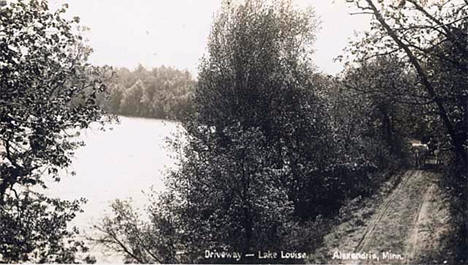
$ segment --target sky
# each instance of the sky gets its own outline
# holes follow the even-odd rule
[[[195,78],[197,74],[200,59],[206,52],[207,40],[215,14],[220,7],[221,0],[49,0],[50,6],[55,9],[65,3],[69,4],[68,16],[79,16],[81,20],[81,25],[89,27],[89,31],[85,35],[94,51],[90,58],[90,62],[97,65],[109,65],[133,69],[140,64],[148,68],[164,65],[190,71]],[[318,70],[327,74],[336,74],[343,68],[341,64],[332,60],[342,53],[343,49],[356,32],[369,28],[369,17],[361,15],[350,15],[345,0],[294,0],[299,8],[313,7],[321,22],[314,47],[315,51],[313,58]]]

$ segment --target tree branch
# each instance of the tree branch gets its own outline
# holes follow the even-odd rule
[[[379,22],[382,25],[389,35],[397,44],[400,47],[404,50],[408,57],[410,62],[416,70],[421,81],[423,85],[426,89],[429,95],[432,97],[438,108],[440,113],[440,116],[445,126],[453,141],[456,139],[456,134],[453,126],[449,119],[446,111],[443,105],[435,91],[426,74],[418,60],[408,46],[404,44],[394,31],[385,20],[379,10],[377,9],[372,0],[366,0],[370,7],[373,11],[376,18]]]

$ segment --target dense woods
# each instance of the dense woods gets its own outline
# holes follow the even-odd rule
[[[147,70],[143,66],[139,65],[135,70],[131,71],[125,68],[114,69],[114,74],[108,85],[109,89],[108,94],[101,98],[101,104],[108,112],[121,115],[163,119],[180,120],[187,116],[191,108],[191,97],[195,82],[188,71],[182,71],[169,67],[160,67]]]
[[[238,2],[224,1],[212,24],[206,56],[201,59],[197,81],[187,72],[168,67],[146,69],[141,65],[135,69],[95,67],[86,62],[90,51],[74,28],[79,22],[78,17],[69,21],[63,18],[66,7],[51,13],[45,1],[11,3],[0,8],[0,210],[0,262],[94,262],[86,253],[88,248],[78,237],[78,230],[66,227],[80,210],[81,202],[47,198],[33,187],[45,187],[45,178],[60,179],[59,170],[69,166],[73,152],[80,144],[71,131],[86,128],[93,122],[109,120],[104,113],[163,119],[179,120],[184,130],[171,144],[179,156],[178,167],[167,173],[165,191],[150,194],[146,218],[127,201],[117,200],[111,206],[112,213],[95,226],[97,233],[93,240],[108,249],[123,254],[127,263],[208,263],[316,262],[299,254],[295,259],[259,260],[258,256],[238,258],[207,257],[207,252],[252,253],[265,250],[298,253],[313,253],[322,246],[326,234],[331,231],[341,212],[348,210],[349,202],[369,198],[397,171],[413,167],[424,168],[424,162],[415,163],[410,141],[419,140],[439,156],[433,169],[442,173],[438,183],[451,205],[452,239],[455,262],[466,263],[468,252],[468,2],[459,0],[435,1],[390,1],[348,0],[350,11],[358,15],[372,15],[371,29],[351,44],[341,58],[346,68],[334,77],[318,72],[312,59],[314,42],[319,21],[312,9],[301,10],[288,0],[247,0]]]

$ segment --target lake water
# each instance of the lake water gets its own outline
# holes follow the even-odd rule
[[[175,166],[174,152],[167,143],[169,137],[176,138],[176,132],[180,130],[180,126],[175,122],[161,120],[137,118],[119,117],[120,123],[107,126],[113,128],[102,131],[96,126],[81,132],[80,138],[85,142],[86,146],[79,148],[75,153],[70,171],[75,171],[76,175],[63,177],[59,183],[50,183],[47,193],[52,196],[70,200],[85,197],[88,201],[83,208],[84,212],[78,215],[72,224],[76,226],[89,235],[93,233],[91,227],[105,215],[109,213],[109,204],[116,199],[125,199],[132,198],[133,204],[141,209],[145,207],[147,200],[142,191],[149,191],[152,186],[155,191],[164,189],[163,178],[166,171]],[[90,250],[100,264],[108,262],[117,263],[121,261],[121,257],[102,253],[102,248],[94,247]]]

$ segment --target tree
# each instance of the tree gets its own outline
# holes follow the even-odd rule
[[[100,224],[94,227],[100,232],[98,237],[93,239],[98,243],[102,244],[105,247],[125,256],[125,261],[129,263],[180,263],[183,261],[176,258],[176,252],[179,242],[176,231],[175,225],[171,219],[171,213],[161,211],[167,209],[172,202],[161,198],[150,207],[149,211],[152,213],[148,221],[141,218],[138,212],[133,209],[130,202],[117,200],[111,204],[114,216],[105,217]]]
[[[66,224],[79,209],[76,202],[70,202],[48,199],[36,192],[39,186],[45,188],[46,178],[60,180],[60,169],[67,167],[74,149],[81,144],[74,139],[75,132],[102,118],[103,113],[96,101],[97,96],[105,91],[102,70],[89,65],[86,61],[91,50],[83,44],[82,37],[74,31],[79,22],[77,16],[70,21],[63,18],[66,6],[54,12],[50,11],[46,1],[25,1],[19,0],[7,4],[0,9],[0,143],[2,149],[0,153],[0,224],[2,232],[0,260],[7,262],[75,262],[75,254],[80,250],[63,240],[75,241],[76,232],[67,230]]]
[[[246,131],[238,124],[225,129],[226,135],[234,145],[229,147],[220,148],[217,141],[209,138],[214,136],[207,133],[207,138],[190,139],[190,146],[185,152],[186,159],[180,171],[174,173],[169,187],[181,200],[184,206],[181,210],[180,222],[187,247],[186,252],[196,257],[202,257],[204,249],[210,249],[249,252],[259,248],[277,249],[281,246],[286,247],[285,236],[292,217],[293,205],[288,197],[287,190],[282,181],[289,173],[287,168],[277,169],[271,167],[270,160],[274,150],[269,147],[263,134],[256,127]]]
[[[142,110],[142,100],[143,92],[146,88],[144,86],[143,82],[140,80],[138,80],[131,87],[125,90],[121,100],[120,107],[120,112],[124,114],[125,115],[130,115],[134,114],[138,116],[139,115],[141,114]]]
[[[461,1],[437,1],[426,3],[414,0],[404,2],[400,5],[386,4],[381,3],[377,4],[370,0],[364,1],[355,1],[360,8],[375,15],[372,34],[362,42],[371,45],[361,45],[361,47],[375,51],[374,56],[391,53],[403,56],[409,66],[413,68],[425,93],[425,97],[429,99],[431,104],[449,136],[448,140],[453,148],[457,163],[463,165],[467,165],[467,152],[464,147],[467,137],[464,119],[466,102],[465,97],[466,63],[466,15],[468,8],[466,3]],[[358,50],[359,53],[365,50]]]
[[[244,5],[232,10],[228,6],[218,18],[213,27],[209,45],[210,56],[202,64],[198,85],[194,99],[198,122],[209,127],[213,127],[214,135],[220,138],[219,146],[228,147],[230,143],[228,139],[223,141],[224,129],[238,122],[246,130],[257,127],[275,151],[270,163],[271,167],[279,169],[291,166],[290,176],[283,179],[283,186],[289,189],[289,196],[294,196],[297,212],[308,211],[299,207],[298,190],[307,185],[306,181],[310,180],[311,168],[324,169],[331,158],[324,154],[319,155],[320,150],[326,150],[330,143],[327,139],[326,116],[321,100],[314,92],[311,76],[313,70],[310,58],[310,46],[314,38],[315,22],[311,11],[294,11],[289,1],[273,1],[269,4],[258,1],[249,1]]]
[[[121,84],[112,84],[110,87],[109,96],[108,100],[104,101],[103,105],[109,109],[109,112],[114,113],[119,113],[120,109],[120,107],[124,94],[124,89]]]
[[[79,231],[75,229],[70,230],[66,227],[79,211],[83,200],[70,202],[57,199],[48,198],[36,192],[24,192],[16,194],[18,196],[5,196],[3,205],[0,208],[0,216],[2,219],[0,222],[0,260],[3,263],[16,263],[25,261],[29,262],[46,263],[50,262],[75,263],[82,261],[86,263],[94,263],[95,259],[89,256],[85,256],[88,249],[84,242],[78,239]]]
[[[374,59],[363,61],[359,66],[347,69],[341,81],[342,86],[348,90],[349,96],[358,101],[353,105],[359,105],[363,112],[360,113],[361,119],[368,124],[363,124],[356,120],[348,121],[360,127],[362,131],[356,135],[368,136],[376,140],[380,143],[380,148],[385,149],[389,152],[388,160],[381,162],[389,164],[405,157],[405,138],[414,138],[421,139],[424,135],[419,131],[415,130],[416,124],[414,117],[418,114],[422,114],[422,103],[413,99],[420,95],[421,91],[413,88],[414,81],[414,77],[413,73],[406,71],[403,63],[396,58],[382,56]],[[347,121],[339,121],[342,123],[347,123]]]
[[[188,142],[181,170],[170,177],[171,188],[185,204],[184,224],[190,232],[188,246],[198,246],[198,250],[215,247],[248,251],[260,248],[285,249],[293,247],[287,236],[291,223],[312,220],[321,214],[330,216],[339,206],[342,198],[340,189],[341,177],[331,173],[335,165],[341,162],[332,136],[326,104],[321,97],[312,77],[313,69],[310,57],[315,22],[312,11],[299,11],[294,9],[290,1],[246,1],[240,5],[231,5],[226,2],[213,26],[208,45],[209,55],[201,64],[198,83],[194,95],[194,116],[184,124]]]

